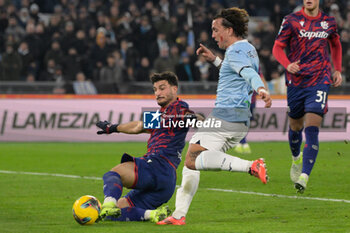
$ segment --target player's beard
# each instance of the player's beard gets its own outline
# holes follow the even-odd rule
[[[162,107],[164,107],[171,103],[172,102],[174,98],[173,94],[169,94],[168,96],[165,96],[160,99],[160,100],[159,102],[157,98],[157,101],[158,105]]]

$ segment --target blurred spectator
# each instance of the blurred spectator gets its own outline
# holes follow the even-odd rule
[[[62,66],[60,65],[56,65],[54,72],[53,81],[55,81],[57,84],[57,86],[63,87],[65,80],[65,79],[63,75]]]
[[[64,69],[64,74],[67,80],[71,80],[72,81],[74,80],[77,73],[81,70],[82,70],[81,61],[80,57],[78,56],[77,51],[74,47],[70,47],[72,48],[69,48],[68,53],[64,58],[62,65]]]
[[[60,32],[62,24],[61,17],[57,14],[50,16],[48,31],[47,29],[47,31],[48,35],[52,37],[55,32]]]
[[[54,74],[55,76],[56,64],[55,60],[51,58],[50,60],[49,58],[45,66],[47,68],[41,72],[39,76],[39,80],[42,81],[55,81]]]
[[[94,25],[94,19],[93,21],[92,17],[89,17],[87,8],[85,6],[81,6],[78,10],[78,15],[76,21],[75,19],[75,24],[77,28],[82,30],[86,32],[87,32],[90,26],[93,25]]]
[[[29,49],[31,52],[35,60],[39,59],[42,49],[41,49],[43,41],[41,41],[39,36],[35,33],[35,24],[32,22],[28,22],[27,26],[26,27],[26,35],[23,40],[23,41],[27,42]]]
[[[65,25],[63,35],[60,41],[61,47],[64,53],[67,53],[69,48],[72,46],[72,41],[75,36],[75,34],[74,23],[71,21],[69,21],[65,23]]]
[[[199,71],[199,74],[200,80],[204,82],[205,83],[209,80],[210,74],[210,65],[202,55],[200,55],[199,54],[198,59],[195,63],[195,65]]]
[[[154,65],[154,72],[159,73],[166,71],[167,71],[175,72],[175,65],[172,58],[169,55],[169,48],[165,47],[163,47],[160,52],[160,56],[155,60]]]
[[[106,41],[106,37],[104,28],[99,28],[96,38],[96,42],[93,48],[92,49],[90,56],[90,60],[92,64],[93,71],[92,72],[94,81],[95,80],[99,80],[99,74],[100,70],[106,63],[107,54],[111,51],[110,50],[107,45]]]
[[[34,62],[34,59],[29,49],[28,45],[25,41],[21,43],[18,48],[18,53],[21,58],[22,64],[22,68],[20,72],[21,79],[24,80],[27,75],[28,72],[30,71],[34,74],[35,70],[30,70],[30,66],[31,63]]]
[[[116,89],[117,93],[119,89],[123,82],[123,72],[122,68],[124,67],[119,66],[113,54],[110,54],[107,58],[107,65],[103,66],[101,70],[100,71],[100,80],[101,82],[109,84],[113,86]]]
[[[28,9],[26,8],[21,8],[19,12],[18,18],[18,22],[21,27],[24,28],[26,27],[26,25],[30,18]]]
[[[44,64],[47,65],[48,61],[48,60],[52,59],[54,60],[56,64],[61,64],[63,61],[64,55],[61,48],[60,42],[56,40],[55,40],[51,42],[51,47],[46,53],[44,59]]]
[[[77,52],[80,57],[84,57],[84,56],[89,49],[86,39],[86,35],[84,31],[85,30],[79,29],[76,33],[71,45],[75,48]]]
[[[275,2],[273,9],[270,15],[270,21],[275,28],[280,28],[282,21],[282,20],[285,15],[282,13],[280,3]]]
[[[198,48],[200,43],[201,44],[202,44],[209,48],[217,48],[217,45],[212,41],[214,40],[211,40],[207,31],[201,31],[199,35],[199,37],[196,43],[196,46],[194,47]]]
[[[142,59],[141,57],[141,62],[140,66],[137,70],[135,75],[136,81],[149,81],[150,73],[151,70],[150,63],[147,57],[143,57]]]
[[[185,52],[187,45],[187,37],[185,33],[181,32],[176,39],[176,44],[178,48],[180,53]]]
[[[161,49],[165,47],[168,48],[169,48],[169,45],[166,39],[166,34],[161,32],[160,31],[157,35],[157,39],[149,45],[149,59],[152,61],[159,57]]]
[[[191,63],[190,58],[190,56],[185,52],[184,51],[181,55],[181,63],[176,66],[176,73],[180,81],[188,81],[192,82],[194,81],[198,81],[199,71],[198,72],[198,67]]]
[[[140,56],[144,57],[142,56],[150,57],[150,54],[148,50],[150,44],[151,45],[156,39],[156,32],[152,25],[151,24],[147,16],[143,16],[136,32],[136,45],[139,52]]]
[[[36,78],[35,80],[35,75],[32,73],[28,73],[26,76],[25,80],[28,82],[33,83],[31,82],[35,82]]]
[[[345,55],[350,47],[349,48],[350,42],[350,28],[347,30],[345,29],[341,31],[340,35],[340,39],[342,47],[342,49],[343,57]]]
[[[15,16],[10,16],[8,21],[8,25],[5,31],[5,35],[9,35],[9,34],[13,35],[16,42],[18,43],[25,35],[25,30],[19,25],[17,20]]]
[[[122,40],[120,44],[120,52],[123,63],[127,72],[127,76],[128,80],[133,81],[134,79],[134,70],[139,62],[139,58],[140,56],[137,50],[134,48],[132,43],[126,40]]]
[[[30,7],[29,9],[30,15],[31,18],[34,19],[35,23],[38,23],[39,21],[39,6],[35,3],[33,3]]]
[[[86,80],[86,78],[83,72],[78,72],[76,75],[76,81],[73,82],[73,86],[74,92],[76,94],[82,95],[80,94],[97,94],[97,91],[95,87],[91,81],[90,80]]]
[[[111,23],[113,29],[115,30],[117,28],[121,17],[119,13],[119,8],[117,6],[113,6],[110,8],[109,15],[109,19]]]
[[[20,55],[14,49],[12,45],[7,43],[5,52],[3,55],[1,63],[1,68],[2,74],[0,78],[2,80],[13,81],[17,81],[21,80],[21,76],[22,62]]]
[[[277,62],[272,55],[271,50],[266,46],[265,46],[259,51],[259,55],[261,67],[261,71],[267,83],[269,91],[273,94],[274,94],[275,90],[273,82],[272,83],[273,78],[279,78],[278,67],[279,66]]]
[[[7,16],[8,16],[6,11],[5,10],[0,8],[0,35],[2,35],[5,31],[8,25],[8,20]]]
[[[337,21],[337,26],[340,28],[342,28],[344,23],[344,19],[343,21],[341,14],[339,10],[339,6],[335,3],[334,3],[330,6],[330,10],[329,15],[335,17],[336,23]]]

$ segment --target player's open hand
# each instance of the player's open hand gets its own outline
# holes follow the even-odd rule
[[[106,121],[100,121],[96,123],[96,126],[101,129],[103,130],[97,131],[97,134],[110,134],[116,132],[118,132],[117,128],[118,126],[118,124],[112,125],[110,122]]]
[[[265,102],[265,108],[270,108],[272,104],[272,100],[268,91],[267,91],[263,88],[259,88],[258,93],[259,97]]]
[[[207,47],[202,44],[200,44],[200,47],[196,50],[196,54],[199,55],[201,54],[208,62],[212,62],[214,61],[216,57],[212,52],[212,51],[207,48]]]
[[[336,87],[340,86],[342,83],[342,79],[341,72],[337,71],[335,71],[332,77],[333,79],[333,86]]]
[[[300,68],[299,66],[300,60],[297,61],[292,63],[290,63],[287,67],[287,71],[290,73],[294,74],[298,72],[299,70],[300,72]]]

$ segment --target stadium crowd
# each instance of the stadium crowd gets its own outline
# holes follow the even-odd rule
[[[27,82],[46,81],[57,82],[54,93],[66,93],[89,94],[104,93],[103,89],[96,88],[94,84],[103,83],[111,87],[115,93],[124,93],[133,92],[126,83],[149,81],[150,72],[174,71],[182,81],[203,83],[202,91],[206,90],[208,82],[217,80],[218,70],[202,57],[194,53],[200,42],[222,54],[211,37],[211,19],[223,8],[237,6],[246,9],[251,16],[250,31],[248,38],[257,49],[260,57],[261,70],[269,86],[271,93],[283,93],[284,81],[283,75],[284,71],[272,55],[273,43],[284,16],[301,7],[302,0],[170,0],[49,0],[0,0],[0,81],[18,81]],[[321,0],[321,8],[327,13],[335,17],[337,22],[343,50],[343,64],[344,82],[350,82],[350,2],[346,0]]]

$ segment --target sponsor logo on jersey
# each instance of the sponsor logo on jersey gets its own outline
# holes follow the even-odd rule
[[[314,32],[310,31],[305,31],[307,30],[303,29],[299,31],[299,37],[305,37],[309,39],[316,38],[327,38],[329,34],[327,32],[323,31]]]
[[[327,22],[326,21],[322,21],[320,24],[322,28],[326,30],[326,28],[327,30],[329,26]]]

